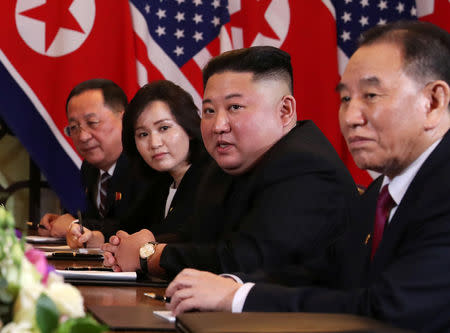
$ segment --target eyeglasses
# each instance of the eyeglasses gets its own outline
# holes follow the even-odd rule
[[[86,122],[86,127],[82,127],[80,123],[72,124],[69,125],[64,128],[64,134],[69,137],[73,137],[78,136],[81,134],[81,130],[91,133],[91,132],[99,127],[101,123],[101,121],[97,120],[93,120]]]

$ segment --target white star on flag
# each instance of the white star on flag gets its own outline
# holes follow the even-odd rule
[[[361,16],[360,20],[359,21],[362,27],[363,27],[369,24],[369,20],[367,16]]]
[[[215,16],[214,16],[213,20],[211,22],[216,28],[219,24],[220,26],[220,18],[219,18]]]
[[[184,30],[180,29],[176,29],[176,32],[173,34],[175,35],[177,39],[183,38],[184,36]]]
[[[350,21],[351,21],[351,13],[345,12],[343,13],[345,14],[341,17],[344,22],[346,23]]]
[[[341,36],[341,37],[343,40],[344,41],[350,40],[351,39],[350,34],[351,33],[347,31],[343,31],[342,35]]]
[[[159,8],[156,14],[160,20],[161,20],[161,19],[166,17],[166,10],[161,10],[163,9]]]
[[[387,5],[387,1],[382,0],[382,1],[379,2],[378,6],[380,9],[381,10],[387,9],[388,8]]]
[[[184,52],[183,47],[177,46],[175,50],[173,52],[178,56],[182,55]]]
[[[195,14],[193,20],[196,24],[198,24],[202,22],[203,22],[203,20],[202,15],[198,14]]]
[[[161,36],[166,34],[165,29],[167,28],[159,26],[158,27],[155,31],[158,35],[160,38]]]
[[[180,22],[185,20],[185,13],[183,12],[177,12],[177,16],[176,14],[175,18],[178,22],[179,24]]]
[[[198,42],[203,39],[203,33],[197,31],[196,30],[193,36],[193,37],[196,41],[197,42]]]

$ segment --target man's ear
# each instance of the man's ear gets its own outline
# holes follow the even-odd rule
[[[435,128],[439,123],[443,115],[447,112],[449,112],[450,88],[448,84],[444,81],[440,80],[436,80],[427,84],[425,88],[425,95],[428,101],[426,113],[425,129],[428,130]]]
[[[280,111],[279,109],[280,118],[284,127],[285,127],[291,124],[297,120],[296,106],[296,102],[295,98],[291,95],[284,95],[280,103]]]

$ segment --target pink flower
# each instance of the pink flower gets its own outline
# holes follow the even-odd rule
[[[26,258],[34,265],[37,270],[42,276],[42,283],[46,284],[49,272],[54,271],[54,268],[50,265],[48,265],[47,260],[44,253],[41,251],[34,249],[30,249],[25,252],[25,254]]]

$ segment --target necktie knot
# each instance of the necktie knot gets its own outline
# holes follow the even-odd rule
[[[388,219],[391,209],[396,205],[389,192],[388,185],[387,183],[382,189],[379,194],[377,201],[376,210],[375,221],[374,225],[372,246],[371,255],[371,260],[372,260],[382,238],[386,223]]]

